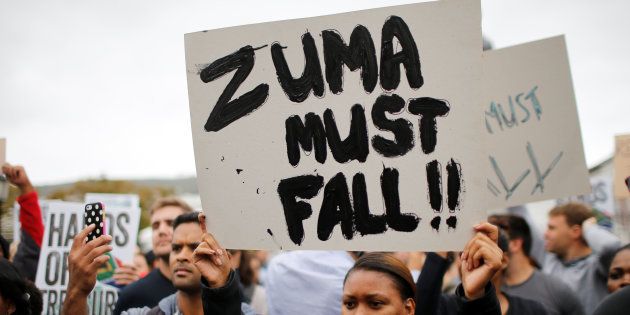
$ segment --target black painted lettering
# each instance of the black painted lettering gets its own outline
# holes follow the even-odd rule
[[[338,32],[334,30],[325,30],[322,32],[326,78],[330,89],[333,94],[340,94],[343,90],[343,67],[344,63],[352,72],[361,67],[361,78],[365,92],[371,93],[375,88],[378,78],[378,68],[375,47],[370,33],[367,28],[362,25],[357,25],[351,34],[349,46],[345,44],[344,40]]]
[[[414,89],[420,88],[423,84],[423,78],[421,72],[421,66],[417,47],[411,32],[403,19],[397,16],[391,16],[385,22],[382,29],[381,57],[380,66],[380,81],[383,89],[389,91],[396,89],[400,81],[400,63],[405,67],[406,74],[410,87]],[[401,50],[395,53],[394,40],[395,36],[401,46]]]
[[[287,147],[287,154],[290,165],[297,166],[300,160],[301,151],[300,146],[305,151],[315,151],[315,158],[318,162],[323,164],[327,158],[326,138],[325,129],[320,117],[313,113],[308,113],[305,116],[304,124],[299,116],[295,115],[288,118],[285,122],[286,134],[285,138]]]
[[[453,212],[460,207],[460,196],[463,188],[461,166],[461,165],[452,159],[446,164],[447,180],[447,201],[450,212]]]
[[[353,179],[353,186],[352,191],[354,210],[355,223],[356,229],[362,236],[372,234],[380,234],[385,232],[387,228],[385,215],[374,215],[370,213],[365,177],[363,173],[356,173]]]
[[[441,212],[442,208],[443,198],[442,192],[441,171],[441,166],[436,159],[426,164],[426,175],[428,187],[428,193],[429,199],[432,209],[436,212]]]
[[[302,37],[302,41],[305,58],[305,65],[302,75],[298,78],[294,78],[290,70],[282,50],[286,48],[282,46],[278,43],[274,43],[271,47],[271,53],[277,76],[283,90],[289,99],[293,102],[300,103],[306,100],[312,89],[315,96],[323,97],[325,88],[318,54],[314,39],[308,31]]]
[[[386,157],[403,156],[412,149],[414,145],[413,138],[413,127],[410,121],[403,118],[399,118],[394,120],[389,120],[385,114],[386,112],[394,114],[400,112],[405,107],[405,101],[399,96],[395,94],[389,95],[384,94],[378,97],[372,108],[371,114],[374,125],[380,130],[384,130],[391,131],[394,135],[394,141],[390,140],[379,135],[372,137],[372,145],[377,152]]]
[[[392,168],[385,168],[381,176],[381,187],[385,205],[387,222],[388,226],[394,230],[401,232],[411,232],[416,229],[420,220],[415,214],[409,213],[401,214],[400,202],[398,186],[399,182],[399,174],[397,170]]]
[[[296,201],[296,197],[303,199],[310,199],[317,195],[323,184],[323,177],[318,175],[303,175],[286,179],[280,181],[277,190],[283,207],[289,235],[291,239],[295,244],[300,245],[304,239],[304,234],[303,221],[309,218],[313,212],[310,204],[303,201]]]
[[[232,99],[237,90],[251,72],[254,66],[255,60],[255,49],[248,45],[229,55],[221,58],[215,61],[201,71],[199,75],[201,80],[205,83],[211,82],[220,77],[235,70],[236,72],[220,96],[216,104],[210,114],[205,124],[204,129],[208,132],[217,132],[235,121],[249,114],[261,106],[266,100],[269,94],[269,88],[268,84],[260,84],[252,90],[233,100]]]
[[[340,223],[343,237],[349,240],[353,238],[354,232],[353,211],[350,200],[349,192],[346,179],[343,173],[338,173],[327,183],[324,189],[324,194],[318,220],[317,233],[320,240],[325,241],[329,239],[335,226]]]
[[[441,100],[428,97],[423,97],[421,98],[411,99],[409,103],[409,112],[415,115],[421,115],[419,127],[421,146],[424,153],[427,154],[432,153],[435,149],[437,142],[437,127],[436,118],[446,116],[450,110],[449,105],[445,100]]]
[[[324,112],[324,121],[327,139],[333,156],[336,161],[340,163],[344,163],[354,159],[360,162],[365,162],[369,152],[369,148],[365,113],[363,107],[356,103],[351,110],[352,115],[349,133],[345,140],[341,140],[332,110],[328,109]]]

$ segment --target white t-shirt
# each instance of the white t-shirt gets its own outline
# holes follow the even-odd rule
[[[277,255],[270,261],[267,272],[265,288],[267,295],[269,315],[288,315],[301,314],[320,315],[341,314],[341,300],[343,289],[343,281],[347,272],[354,264],[354,260],[346,251],[292,251]]]

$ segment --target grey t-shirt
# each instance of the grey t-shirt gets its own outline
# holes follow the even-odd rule
[[[533,300],[540,302],[545,308],[550,315],[585,315],[584,310],[576,294],[568,285],[558,278],[545,274],[539,270],[535,270],[531,277],[522,283],[514,286],[502,285],[502,291],[511,295]]]

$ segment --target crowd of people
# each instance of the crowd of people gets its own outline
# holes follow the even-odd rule
[[[525,207],[509,208],[505,214],[493,215],[473,227],[472,236],[462,251],[457,253],[307,251],[267,252],[223,248],[206,228],[205,215],[195,211],[179,198],[160,198],[149,210],[152,233],[152,250],[150,254],[137,253],[138,261],[118,267],[114,276],[119,292],[113,314],[292,314],[627,314],[630,307],[630,245],[623,245],[616,236],[597,224],[592,211],[587,205],[576,203],[560,205],[550,210],[546,232],[538,231]],[[1,170],[9,182],[18,187],[21,230],[19,245],[12,246],[0,236],[0,314],[45,314],[41,294],[34,283],[44,231],[44,225],[37,194],[23,167],[5,164]],[[89,225],[75,235],[67,261],[69,280],[61,312],[70,315],[90,314],[88,299],[97,282],[97,271],[109,258],[112,238],[106,234],[87,242],[87,235],[95,229],[95,225]]]

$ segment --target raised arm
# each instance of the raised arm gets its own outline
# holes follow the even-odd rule
[[[103,265],[110,258],[105,254],[113,250],[109,244],[112,238],[108,235],[103,235],[89,242],[85,242],[88,234],[95,229],[95,225],[91,224],[75,236],[68,258],[68,265],[69,279],[66,298],[63,304],[62,314],[67,315],[88,315],[88,309],[87,299],[96,284],[96,278],[99,267]]]
[[[447,270],[449,265],[447,259],[435,253],[427,253],[425,262],[417,282],[416,285],[416,314],[438,314],[442,292],[441,292],[443,277]]]
[[[600,255],[616,251],[621,245],[620,239],[615,235],[604,228],[598,225],[595,217],[591,217],[583,222],[582,226],[584,238],[591,249],[596,253]]]
[[[206,231],[205,215],[200,212],[199,219],[203,234],[202,241],[193,254],[193,261],[195,265],[199,270],[202,276],[202,297],[204,314],[223,315],[241,315],[241,293],[236,278],[235,273],[232,269],[230,264],[229,255],[225,249],[223,249],[213,236]]]
[[[13,261],[14,266],[29,280],[34,281],[37,269],[37,265],[39,258],[44,231],[43,218],[38,200],[38,196],[26,173],[25,169],[21,166],[13,166],[9,164],[2,165],[2,171],[10,183],[16,186],[20,191],[20,195],[16,198],[20,206],[19,219],[21,226],[21,240]]]

